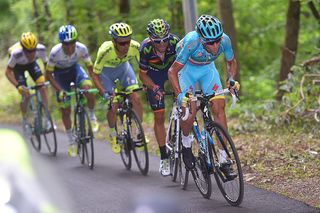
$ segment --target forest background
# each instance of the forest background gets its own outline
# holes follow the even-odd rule
[[[319,107],[319,98],[320,86],[316,85],[320,77],[320,27],[320,0],[197,0],[197,15],[210,14],[220,18],[226,33],[231,36],[239,67],[237,78],[241,84],[241,100],[235,109],[230,109],[230,103],[226,106],[230,131],[237,145],[243,165],[246,181],[251,184],[283,194],[320,208],[320,164],[319,123],[314,119]],[[108,27],[115,22],[124,21],[133,26],[133,39],[140,42],[147,36],[146,27],[149,21],[155,18],[165,18],[171,26],[171,32],[181,37],[185,36],[183,13],[183,5],[181,0],[164,0],[160,1],[142,0],[0,0],[0,63],[2,92],[0,98],[0,121],[5,122],[20,122],[18,105],[20,100],[19,95],[5,77],[4,73],[7,60],[7,49],[18,40],[22,32],[32,31],[47,48],[47,54],[58,41],[58,30],[61,25],[72,24],[76,26],[79,36],[79,41],[87,45],[94,62],[97,50],[104,41],[111,39],[108,34]],[[153,117],[144,96],[146,132],[153,138],[153,129],[146,126],[152,126]],[[60,116],[52,90],[50,107],[55,119],[59,124]],[[225,77],[225,69],[224,60],[221,56],[215,63],[223,80]],[[96,109],[101,123],[105,124],[104,111],[106,107],[100,104]],[[102,131],[100,134],[101,138],[106,132]],[[133,64],[137,71],[137,64]]]

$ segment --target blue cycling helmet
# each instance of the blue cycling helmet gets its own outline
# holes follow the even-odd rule
[[[64,25],[59,28],[59,34],[58,32],[60,42],[62,43],[64,42],[68,42],[73,41],[77,39],[77,35],[78,35],[76,28],[72,25]]]
[[[223,33],[223,29],[221,23],[217,18],[210,15],[201,15],[198,19],[196,23],[196,27],[195,28],[198,33],[204,40],[209,41],[215,41],[220,39]]]

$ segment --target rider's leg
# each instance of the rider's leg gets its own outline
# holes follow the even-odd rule
[[[130,96],[130,98],[133,104],[133,109],[137,114],[141,122],[142,122],[143,116],[143,109],[140,98],[137,92],[133,92]]]
[[[213,113],[214,120],[221,125],[227,132],[227,122],[225,112],[225,101],[224,96],[216,96],[211,102],[211,109]],[[221,149],[223,148],[219,140],[217,142],[219,148]]]
[[[48,106],[48,99],[47,92],[45,87],[41,87],[39,90],[39,91],[41,95],[42,100],[44,105]],[[45,78],[42,74],[41,76],[37,78],[35,82],[39,85],[39,84],[43,84],[45,82]]]
[[[168,156],[166,152],[165,141],[165,134],[166,136],[165,129],[165,124],[164,126],[165,120],[165,110],[163,109],[159,109],[161,110],[154,111],[154,130],[156,138],[157,141],[160,149],[161,158],[162,160],[168,158]]]

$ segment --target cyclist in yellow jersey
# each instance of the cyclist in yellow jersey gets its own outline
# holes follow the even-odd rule
[[[115,85],[115,81],[118,80],[126,91],[131,91],[139,87],[138,82],[132,67],[129,62],[130,60],[135,59],[138,63],[139,59],[139,49],[140,45],[138,42],[131,39],[132,31],[131,27],[125,23],[115,23],[109,27],[109,33],[113,39],[112,41],[106,41],[100,46],[94,66],[92,77],[93,81],[103,97],[107,100],[112,96]],[[107,117],[108,123],[110,128],[109,133],[109,142],[114,146],[118,146],[115,142],[116,133],[115,132],[116,112],[119,104],[113,102],[110,110],[108,108]],[[135,91],[130,96],[133,103],[133,108],[141,120],[143,115],[142,106],[139,96]],[[116,148],[112,150],[118,150]]]
[[[27,124],[26,117],[25,117],[30,96],[29,92],[27,88],[27,84],[25,75],[25,71],[28,71],[30,75],[36,84],[43,84],[45,80],[44,76],[41,71],[40,67],[36,61],[39,57],[43,62],[45,66],[48,60],[46,54],[46,50],[45,46],[39,43],[35,35],[31,32],[26,32],[21,35],[20,41],[11,46],[8,51],[9,55],[9,59],[6,70],[6,76],[11,83],[16,87],[19,92],[23,97],[21,103],[21,109],[23,120],[23,128],[25,132]],[[39,90],[44,104],[47,104],[47,95],[46,91],[44,87]],[[46,128],[49,129],[51,128],[51,123],[46,121]]]

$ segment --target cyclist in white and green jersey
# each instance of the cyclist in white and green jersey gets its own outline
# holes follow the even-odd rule
[[[100,93],[107,100],[113,95],[113,91],[115,87],[115,81],[118,80],[123,88],[127,91],[131,91],[139,87],[137,79],[129,60],[135,59],[138,63],[139,59],[139,50],[140,44],[136,41],[131,39],[132,31],[131,27],[125,23],[115,23],[109,27],[109,33],[112,38],[112,41],[106,41],[99,48],[92,75],[92,79]],[[109,141],[113,146],[113,150],[121,151],[116,143],[115,121],[116,123],[116,113],[118,106],[114,101],[111,105],[111,109],[108,109],[107,116],[108,123],[110,128],[109,133]],[[133,103],[133,109],[138,115],[141,121],[143,116],[142,105],[139,96],[135,91],[130,96]]]

